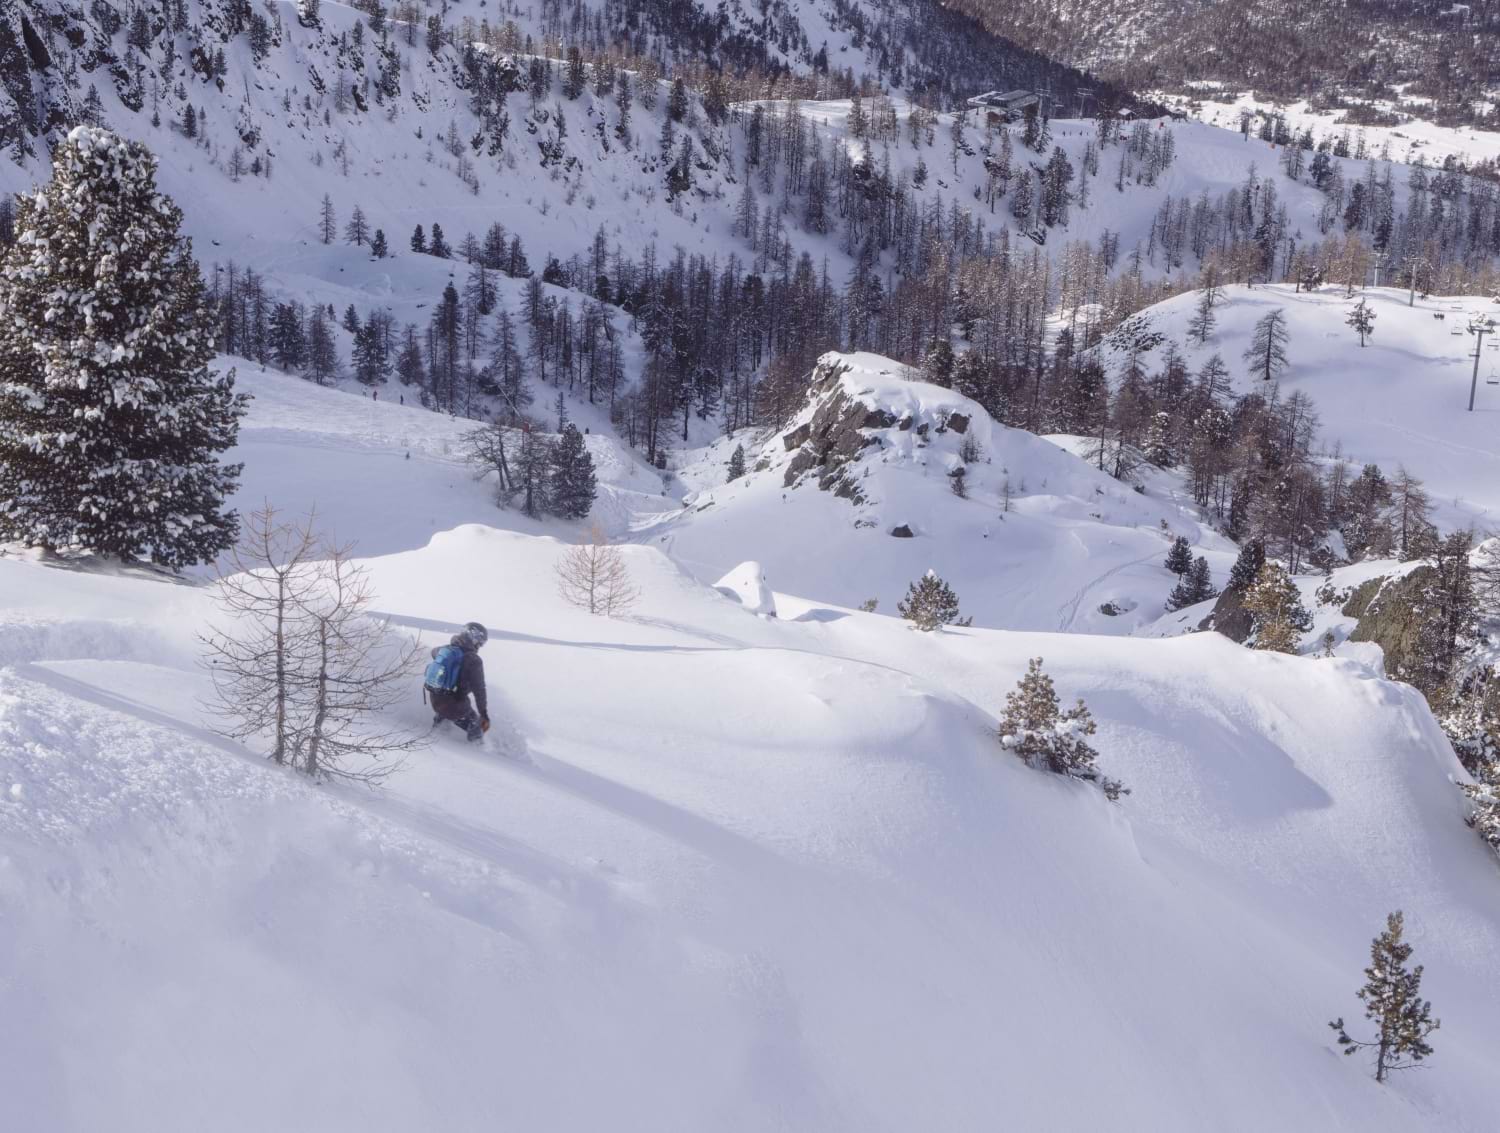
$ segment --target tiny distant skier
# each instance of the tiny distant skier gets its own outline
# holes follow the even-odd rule
[[[433,728],[447,720],[462,729],[471,743],[480,742],[490,726],[483,663],[478,653],[489,637],[486,628],[478,622],[469,622],[447,645],[434,648],[424,676],[424,691],[434,711]]]

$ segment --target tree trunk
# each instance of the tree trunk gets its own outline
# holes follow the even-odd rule
[[[319,669],[315,689],[315,712],[309,739],[305,773],[314,778],[318,776],[320,748],[323,730],[327,715],[329,649],[327,620],[319,619],[319,638],[320,656]]]

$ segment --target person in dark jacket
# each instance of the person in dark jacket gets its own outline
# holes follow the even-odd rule
[[[487,630],[482,624],[470,621],[450,642],[464,652],[457,689],[452,692],[436,689],[427,689],[434,712],[434,728],[446,720],[465,731],[469,742],[480,742],[490,725],[487,709],[487,696],[483,663],[478,651],[487,641]],[[435,658],[440,647],[434,647],[431,654]]]

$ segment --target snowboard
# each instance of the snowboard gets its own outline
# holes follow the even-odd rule
[[[471,743],[463,731],[448,721],[433,725],[430,734],[435,742],[480,754],[491,755],[526,764],[533,763],[524,736],[508,721],[492,719],[490,728],[481,741]]]

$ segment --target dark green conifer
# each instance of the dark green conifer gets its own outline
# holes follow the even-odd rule
[[[156,161],[145,147],[100,128],[80,126],[54,152],[52,181],[39,192],[19,198],[16,241],[0,259],[0,538],[54,550],[73,547],[129,558],[144,557],[173,568],[212,559],[235,542],[239,519],[225,505],[241,469],[217,459],[234,445],[245,399],[233,393],[233,378],[207,369],[215,353],[215,316],[187,240],[180,233],[181,211],[155,187]]]

